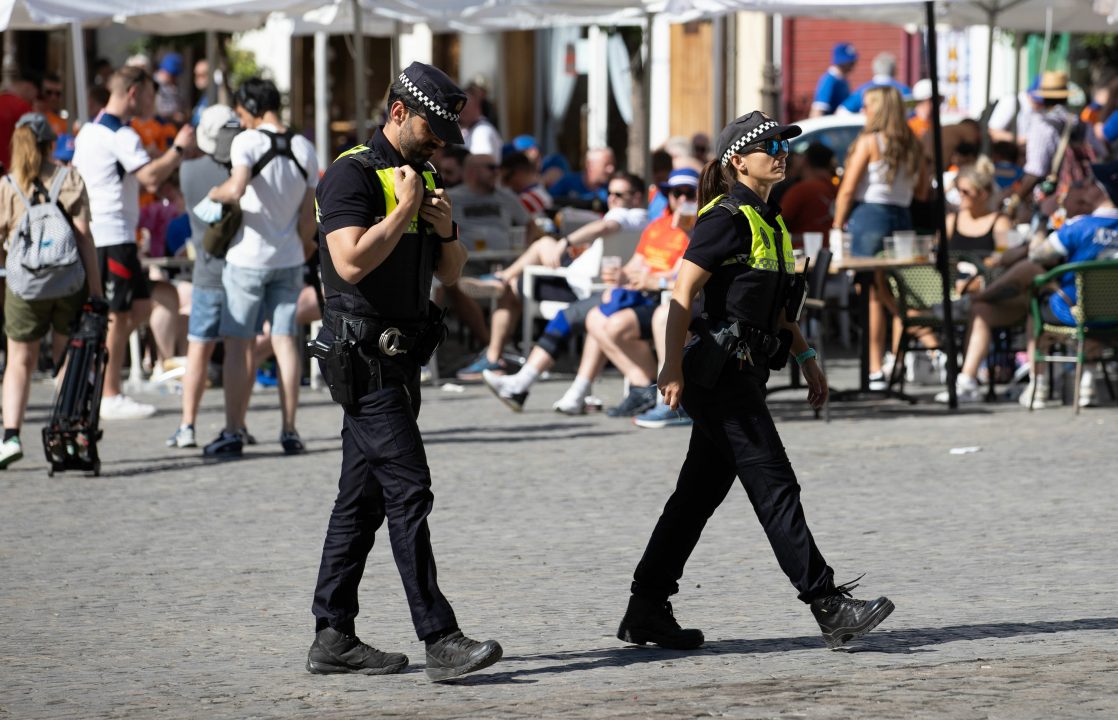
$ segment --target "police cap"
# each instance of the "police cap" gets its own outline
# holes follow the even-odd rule
[[[451,144],[463,144],[463,138],[459,124],[459,115],[466,104],[466,95],[443,71],[433,66],[418,62],[413,62],[398,76],[398,82],[402,85],[408,99],[405,103],[422,112],[435,135],[444,142]]]
[[[779,136],[783,139],[790,139],[800,135],[802,131],[797,125],[782,125],[761,111],[753,111],[730,122],[719,134],[716,150],[721,166],[726,167],[733,155],[743,153],[765,140]]]

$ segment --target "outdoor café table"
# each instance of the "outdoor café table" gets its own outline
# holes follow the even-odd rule
[[[832,388],[829,396],[831,401],[856,400],[865,396],[880,396],[902,400],[914,404],[916,399],[904,393],[888,387],[883,390],[871,390],[869,386],[869,294],[877,272],[905,268],[934,266],[934,261],[929,257],[924,257],[900,260],[877,257],[845,257],[831,262],[829,272],[835,274],[846,272],[854,272],[854,281],[859,287],[858,298],[856,307],[862,331],[860,341],[860,388],[853,390],[841,390]]]

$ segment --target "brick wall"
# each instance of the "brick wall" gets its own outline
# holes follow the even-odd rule
[[[851,42],[858,52],[859,60],[850,79],[852,90],[872,77],[872,60],[879,52],[892,52],[898,59],[897,79],[910,85],[921,77],[921,55],[922,39],[919,34],[909,35],[902,28],[892,25],[809,18],[786,18],[783,24],[783,45],[782,76],[785,120],[795,120],[807,117],[818,79],[829,66],[833,46],[840,42]]]

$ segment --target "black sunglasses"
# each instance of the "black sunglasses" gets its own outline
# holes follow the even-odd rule
[[[618,192],[616,191],[608,191],[608,196],[610,197],[623,198],[632,193],[630,189],[629,191]]]
[[[697,192],[694,188],[687,186],[675,187],[670,189],[670,193],[672,197],[684,197],[688,199],[693,199],[697,196]]]

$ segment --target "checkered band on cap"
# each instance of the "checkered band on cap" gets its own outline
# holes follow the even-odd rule
[[[741,137],[730,146],[721,158],[721,165],[726,166],[733,155],[741,151],[743,148],[752,143],[761,135],[767,131],[778,126],[777,122],[770,120],[755,127]]]
[[[448,111],[438,104],[419,89],[406,74],[401,73],[399,79],[409,93],[428,109],[440,117],[451,122],[459,123],[459,115]]]

